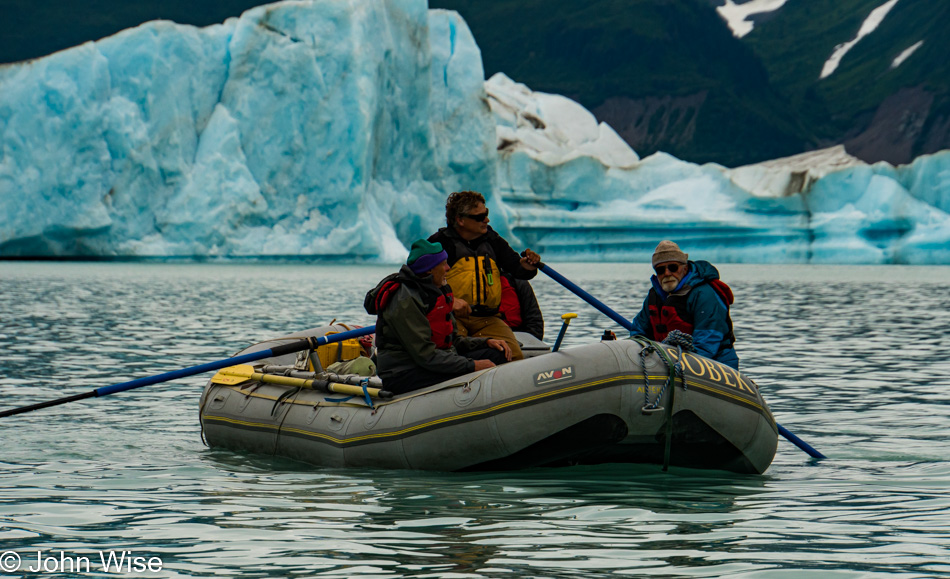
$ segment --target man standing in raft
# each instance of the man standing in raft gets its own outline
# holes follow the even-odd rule
[[[733,302],[732,290],[720,280],[718,270],[707,261],[689,261],[686,253],[682,252],[676,243],[664,239],[658,244],[651,260],[656,274],[651,277],[652,287],[643,303],[643,307],[632,322],[631,335],[642,335],[654,341],[663,341],[671,331],[675,330],[692,335],[695,351],[703,356],[720,362],[738,370],[740,361],[734,348],[735,337],[729,307]]]
[[[446,262],[447,255],[440,244],[420,239],[413,243],[407,262],[397,273],[386,277],[365,296],[364,307],[369,314],[377,316],[376,337],[378,374],[387,390],[400,394],[435,384],[459,375],[493,367],[511,359],[511,351],[503,340],[457,337],[453,312],[453,295],[445,280],[449,268]]]
[[[536,275],[541,256],[529,249],[524,252],[525,257],[519,256],[502,237],[489,226],[489,213],[482,195],[473,191],[463,191],[450,194],[446,203],[446,226],[428,238],[430,242],[441,243],[448,255],[447,262],[450,268],[446,278],[455,296],[455,309],[460,335],[497,338],[505,341],[511,350],[513,360],[524,359],[520,346],[511,329],[499,315],[502,292],[501,272],[506,272],[516,279],[529,280]]]

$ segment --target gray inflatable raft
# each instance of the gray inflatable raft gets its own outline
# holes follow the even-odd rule
[[[211,447],[283,456],[321,466],[438,470],[504,470],[530,467],[606,463],[648,463],[762,474],[773,460],[777,444],[778,428],[754,381],[734,370],[694,354],[683,354],[680,363],[684,375],[671,378],[670,368],[681,354],[675,347],[630,339],[597,342],[552,353],[540,342],[522,335],[527,359],[466,375],[391,399],[371,399],[261,381],[252,377],[227,384],[209,382],[201,398],[200,414],[203,436]],[[241,353],[258,351],[305,336],[320,336],[347,328],[334,326],[314,329],[252,346]],[[294,365],[294,354],[257,362],[255,369]],[[647,397],[642,365],[646,366]]]

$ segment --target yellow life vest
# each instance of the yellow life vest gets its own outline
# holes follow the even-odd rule
[[[500,306],[502,293],[501,272],[494,260],[487,256],[478,256],[474,257],[463,257],[457,260],[446,274],[446,280],[451,287],[455,297],[463,299],[471,305],[475,315],[494,315]]]

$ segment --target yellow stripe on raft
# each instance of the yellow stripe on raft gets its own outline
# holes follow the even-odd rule
[[[490,407],[468,413],[449,416],[407,427],[396,431],[367,434],[350,438],[339,438],[329,435],[302,429],[285,427],[281,431],[295,433],[314,438],[318,438],[342,445],[361,441],[391,437],[396,437],[433,426],[485,415],[504,409],[551,397],[615,382],[642,381],[643,375],[622,375],[566,387],[504,402]],[[691,380],[687,380],[688,387],[725,396],[754,408],[768,415],[761,404],[735,393]],[[205,416],[210,420],[227,422],[241,425],[262,427],[274,429],[279,426],[260,423],[253,423],[215,416]],[[665,379],[667,376],[649,376],[650,380]],[[358,390],[362,395],[362,387],[349,386]],[[294,378],[271,376],[273,378],[285,378],[302,381]],[[384,405],[399,402],[396,400],[382,404]]]
[[[642,376],[630,375],[624,375],[567,387],[505,402],[483,409],[467,413],[445,417],[409,427],[396,431],[375,433],[349,438],[340,438],[307,430],[283,427],[282,431],[296,433],[311,437],[324,439],[339,444],[350,443],[381,438],[396,437],[436,425],[462,420],[468,418],[486,415],[498,410],[527,403],[533,401],[574,391],[619,381],[629,381],[638,379],[642,380]]]

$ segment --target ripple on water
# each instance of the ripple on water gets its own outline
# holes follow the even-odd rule
[[[760,385],[778,421],[832,458],[817,463],[783,440],[771,469],[761,477],[627,464],[478,474],[322,469],[285,460],[206,449],[201,443],[196,401],[205,377],[196,377],[0,420],[0,538],[6,551],[88,553],[120,548],[162,558],[165,576],[389,576],[478,577],[547,576],[927,577],[950,574],[950,446],[944,435],[950,423],[950,293],[902,286],[889,268],[722,267],[738,298],[734,313],[743,368]],[[392,268],[265,264],[0,264],[0,390],[10,408],[221,358],[264,338],[340,320],[363,325],[374,322],[360,310],[363,294]],[[598,267],[578,265],[558,269],[625,315],[636,313],[647,287],[646,266]],[[557,334],[561,312],[579,312],[568,332],[564,347],[586,343],[616,325],[546,278],[535,282],[551,337]],[[945,290],[950,268],[927,269],[933,290]],[[326,292],[328,280],[347,279]]]

